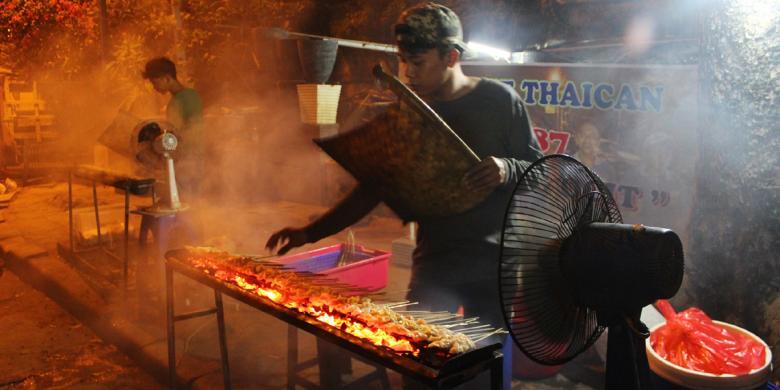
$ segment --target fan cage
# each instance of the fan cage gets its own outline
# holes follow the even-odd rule
[[[540,364],[559,365],[571,360],[594,343],[606,328],[598,324],[595,310],[578,305],[573,301],[571,292],[561,273],[558,259],[561,245],[578,227],[591,222],[621,223],[622,219],[618,207],[602,180],[593,172],[574,158],[566,155],[550,155],[541,158],[528,167],[518,181],[506,210],[500,245],[499,291],[505,324],[517,346],[532,360]]]

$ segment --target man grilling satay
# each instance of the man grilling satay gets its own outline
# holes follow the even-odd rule
[[[420,302],[421,309],[455,311],[462,305],[466,317],[479,317],[480,321],[496,326],[503,325],[497,281],[500,238],[505,209],[520,175],[529,164],[542,156],[525,108],[518,95],[511,87],[496,81],[465,76],[461,68],[460,59],[466,48],[462,40],[462,30],[458,16],[448,8],[433,2],[408,9],[402,13],[394,29],[399,49],[400,71],[411,89],[432,107],[482,160],[462,178],[471,191],[492,190],[487,199],[470,210],[457,215],[439,218],[418,219],[419,228],[407,300]],[[280,246],[278,253],[283,254],[295,247],[314,242],[336,233],[358,221],[381,202],[365,188],[358,186],[341,202],[307,226],[285,228],[271,235],[266,246],[270,251]],[[504,350],[511,351],[511,343],[507,343]]]

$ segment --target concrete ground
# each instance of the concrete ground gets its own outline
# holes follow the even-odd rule
[[[95,266],[90,274],[57,256],[57,243],[68,244],[67,185],[59,183],[24,188],[4,212],[6,221],[0,224],[0,249],[10,271],[0,281],[0,308],[4,313],[0,326],[0,387],[57,387],[92,386],[110,388],[153,388],[167,381],[167,349],[163,308],[162,264],[151,249],[141,250],[134,235],[132,243],[128,294],[124,294],[120,283],[115,286],[94,276],[99,273],[116,283],[121,281],[120,262],[98,255],[89,262]],[[225,303],[228,349],[233,388],[286,389],[287,324],[227,297]],[[265,254],[263,247],[266,239],[274,230],[289,225],[302,225],[323,211],[323,207],[285,202],[223,205],[192,205],[187,217],[203,227],[197,243],[211,245],[235,252]],[[195,389],[219,388],[222,384],[215,318],[211,316],[176,323],[177,369],[179,382]],[[514,381],[513,389],[584,388],[601,387],[602,368],[590,352],[584,357],[564,367],[561,373],[542,381]],[[371,216],[352,229],[357,242],[370,248],[389,251],[392,241],[406,234],[406,228],[395,218]],[[177,313],[213,306],[213,291],[178,276],[175,283]],[[385,290],[390,298],[402,299],[409,279],[409,269],[393,264],[388,269],[388,285]],[[315,356],[314,337],[299,331],[299,352],[301,361]],[[98,194],[103,210],[109,210],[108,205],[120,205],[124,198],[111,188],[99,188]],[[91,206],[91,187],[77,185],[73,191],[76,208]],[[346,241],[346,231],[300,250],[304,251]],[[169,247],[186,243],[191,233],[181,228]],[[355,362],[353,376],[358,377],[370,371],[371,367]],[[90,208],[84,208],[77,215],[80,224],[88,224]],[[316,383],[318,379],[317,368],[302,372],[303,377]],[[401,376],[391,371],[389,378],[393,389],[401,386]],[[133,207],[146,204],[149,200],[132,197]],[[15,351],[27,351],[28,358],[14,358]],[[111,224],[109,212],[100,223]],[[130,226],[135,230],[139,221],[133,219]],[[369,388],[380,388],[374,382]]]
[[[24,283],[13,272],[6,272],[0,279],[0,311],[3,315],[0,324],[0,389],[66,389],[155,389],[163,387],[114,346],[105,342],[92,331],[43,294]]]

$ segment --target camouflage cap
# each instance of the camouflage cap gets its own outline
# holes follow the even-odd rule
[[[413,7],[406,10],[401,14],[394,28],[397,44],[402,50],[415,51],[434,48],[444,45],[452,45],[461,51],[467,49],[463,39],[462,27],[458,16],[450,9],[442,5],[431,2],[423,5]]]

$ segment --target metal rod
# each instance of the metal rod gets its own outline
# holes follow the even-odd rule
[[[550,52],[550,53],[571,51],[591,49],[599,49],[613,47],[625,47],[626,43],[616,42],[611,42],[607,40],[583,40],[585,41],[573,42],[562,42],[562,43],[549,48],[542,48],[537,51],[542,52]],[[694,39],[663,39],[647,42],[650,44],[655,45],[671,43],[685,43],[689,42],[693,43],[698,41]],[[560,45],[572,44],[572,46],[562,46]]]
[[[257,260],[251,259],[251,260],[259,265],[270,268],[275,268],[290,269],[285,266],[285,265],[277,263],[269,262],[261,260]]]
[[[488,328],[493,329],[495,328],[491,325],[486,323],[484,324],[474,323],[470,323],[467,325],[474,325],[467,328],[465,328],[458,330],[457,331],[457,332],[461,332],[472,331],[478,329],[483,329]]]
[[[299,276],[307,278],[311,278],[322,277],[322,276],[323,275],[314,273],[307,271],[291,271],[295,274]]]
[[[477,342],[481,341],[488,336],[492,335],[491,334],[490,332],[485,332],[477,334],[467,335],[465,336],[476,343]]]
[[[394,308],[410,306],[419,304],[419,302],[418,302],[405,301],[401,302],[386,304],[384,306],[389,309],[394,309]]]
[[[227,348],[223,306],[222,296],[220,292],[214,289],[215,300],[216,304],[216,310],[219,333],[220,352],[221,356],[224,388],[228,390],[232,388],[231,384],[229,364]]]
[[[279,256],[277,254],[263,255],[243,254],[235,254],[235,256],[243,258],[247,258],[251,260],[256,261],[263,259],[267,259],[277,257]],[[280,264],[281,266],[281,263],[273,263],[276,264]]]
[[[426,315],[419,314],[415,315],[410,315],[412,318],[424,320],[427,322],[431,320],[435,320],[439,318],[442,315]],[[460,321],[460,319],[457,320]]]
[[[422,315],[429,314],[427,315],[440,314],[451,314],[450,312],[446,311],[435,311],[437,312],[422,310],[406,310],[402,311],[397,311],[400,313],[412,315]]]
[[[501,334],[507,332],[502,329],[499,328],[482,336],[482,337],[475,339],[473,339],[474,343],[479,342],[493,335]]]
[[[453,315],[449,316],[445,316],[429,318],[424,319],[428,324],[437,325],[439,325],[451,323],[456,323],[462,321],[462,318],[456,315]]]
[[[176,372],[175,349],[175,330],[173,292],[173,272],[171,268],[166,265],[165,281],[166,283],[166,301],[167,323],[168,353],[169,375],[169,386],[172,390],[176,388]]]
[[[501,352],[495,351],[494,354],[495,359],[493,361],[490,368],[491,386],[492,390],[499,390],[504,387],[503,368],[503,356]]]
[[[474,321],[470,322],[461,322],[449,324],[436,324],[438,325],[445,328],[449,329],[450,328],[454,328],[462,326],[466,326],[475,324],[479,323],[477,321]]]
[[[129,194],[130,192],[128,183],[125,188],[125,196],[124,219],[124,253],[123,276],[125,294],[127,292],[128,278],[129,249],[129,208],[130,198]]]
[[[385,291],[378,292],[375,294],[381,294],[388,295],[397,294],[401,294],[401,293],[405,294],[409,292],[409,289],[403,289],[405,290],[401,290]]]
[[[295,390],[295,383],[296,367],[298,363],[298,332],[296,327],[288,324],[288,338],[287,345],[288,343],[287,370],[287,390]]]
[[[485,324],[477,326],[463,329],[453,330],[453,332],[455,332],[465,334],[483,334],[486,330],[495,331],[493,330],[492,325],[486,324]]]
[[[436,323],[440,325],[445,325],[453,326],[456,324],[468,324],[477,323],[478,321],[476,317],[472,318],[465,318],[458,316],[454,318],[453,318],[443,321],[433,321]]]
[[[287,31],[280,28],[271,28],[266,31],[267,35],[280,39],[288,38],[291,36],[312,39],[318,39],[336,41],[339,46],[363,49],[372,50],[390,53],[396,53],[398,50],[395,45],[385,44],[372,42],[337,38],[333,37],[309,34]]]
[[[452,314],[448,315],[436,316],[426,319],[426,323],[427,322],[431,324],[439,324],[454,321],[452,320],[459,321],[463,319],[456,314]]]
[[[95,181],[92,182],[93,192],[93,201],[95,213],[96,226],[98,238],[98,246],[102,245],[101,231],[99,213],[99,209],[97,196],[96,183]]]
[[[72,170],[69,170],[68,175],[68,208],[69,230],[69,239],[70,249],[73,253],[74,249],[74,245],[73,224],[73,212],[72,189]]]
[[[456,328],[460,326],[464,326],[475,325],[479,323],[480,322],[474,321],[470,321],[468,322],[460,322],[452,324],[444,325],[440,325],[440,326],[448,329],[451,328]],[[457,331],[460,332],[460,330]]]
[[[175,322],[186,320],[194,318],[200,317],[217,313],[217,308],[212,308],[210,309],[195,311],[183,314],[175,315],[173,318]]]
[[[344,284],[339,282],[339,281],[332,279],[324,279],[312,278],[307,282],[309,283],[313,286],[322,286],[331,287],[344,286]]]

